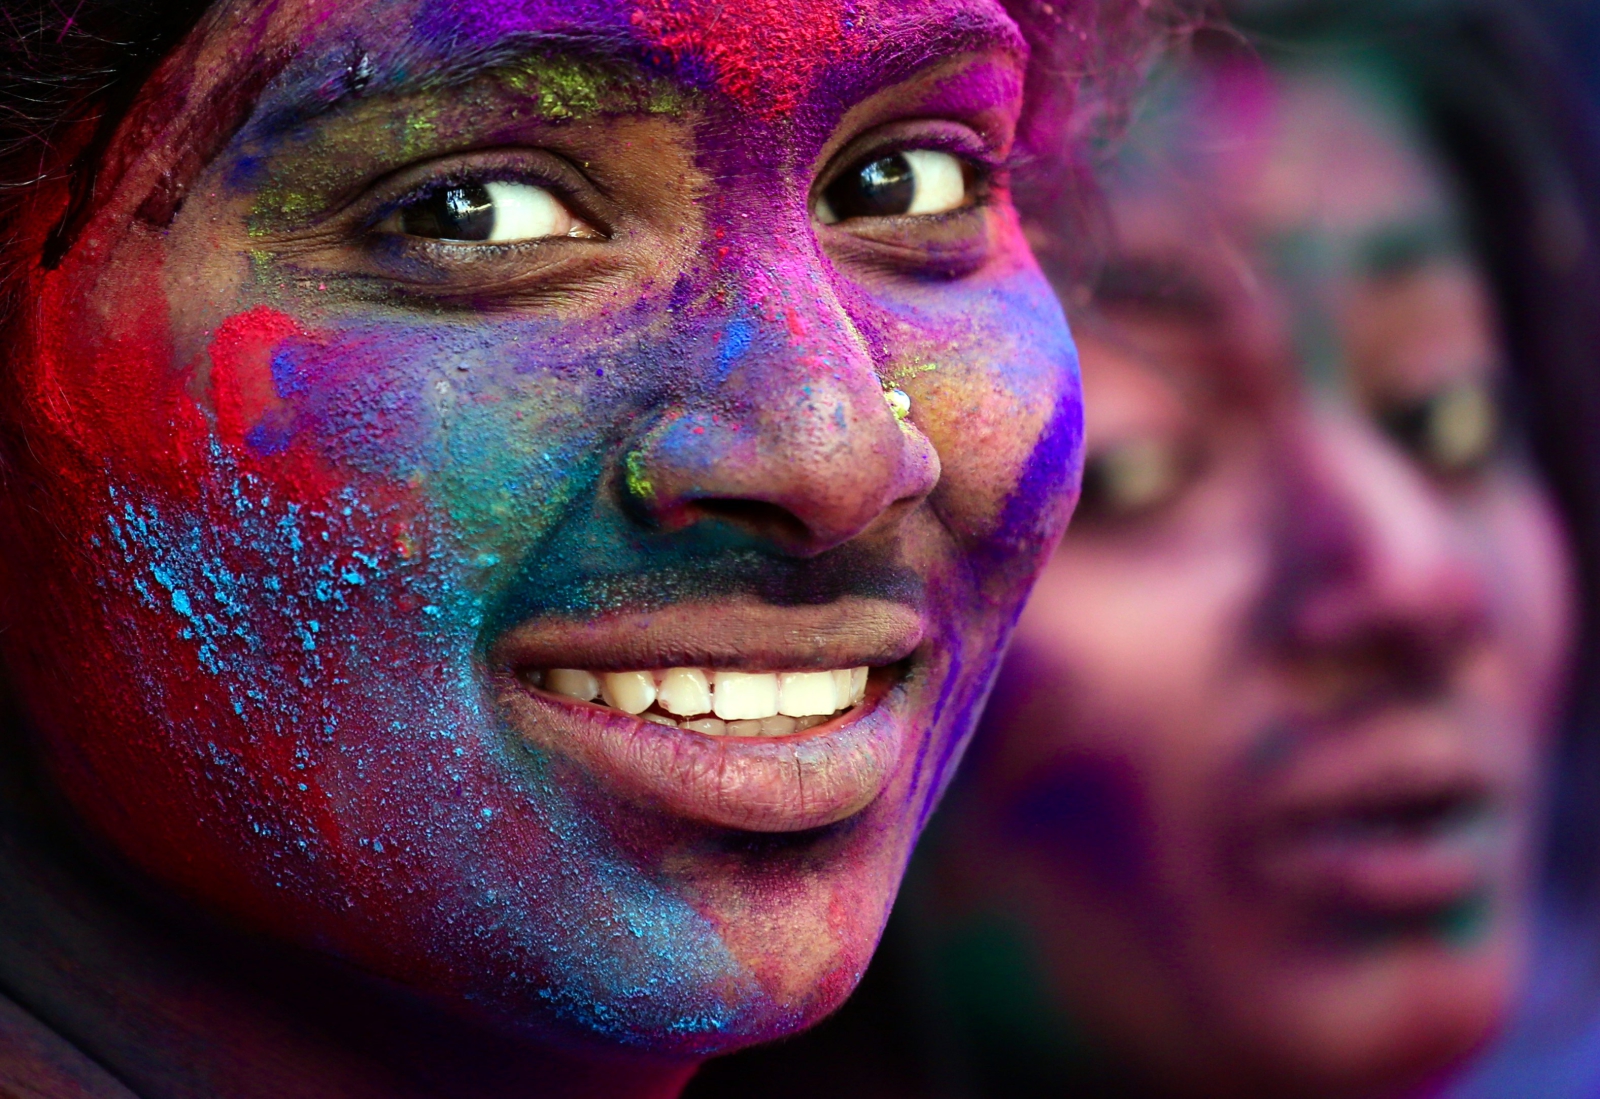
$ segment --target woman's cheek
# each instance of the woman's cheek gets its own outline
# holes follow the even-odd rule
[[[962,540],[1002,545],[1012,552],[1054,543],[1066,521],[1081,467],[1083,436],[1083,407],[1076,352],[1060,323],[1059,305],[1040,276],[1027,270],[998,283],[972,287],[971,294],[988,302],[988,308],[948,314],[947,331],[929,345],[925,363],[900,386],[912,397],[912,418],[931,439],[941,459],[942,477],[932,502],[943,520]],[[1004,329],[967,318],[1008,317]],[[1018,564],[1036,568],[1035,555],[1024,552]],[[1004,301],[1004,309],[992,308],[996,296]]]
[[[1516,668],[1504,680],[1519,697],[1513,701],[1544,729],[1555,727],[1548,713],[1570,670],[1563,656],[1573,651],[1576,625],[1572,608],[1578,605],[1572,545],[1549,493],[1530,476],[1519,473],[1491,486],[1473,537],[1484,556],[1480,572],[1489,589],[1492,626],[1502,657]]]
[[[220,442],[242,467],[305,506],[355,492],[364,502],[382,502],[425,523],[432,568],[453,572],[463,589],[485,599],[597,484],[604,472],[607,427],[617,388],[581,349],[568,361],[546,352],[565,343],[536,325],[410,325],[349,323],[308,332],[287,315],[260,307],[232,318],[220,328],[211,345],[211,391]]]
[[[490,570],[437,493],[441,450],[439,409],[428,403],[430,375],[390,348],[305,329],[284,314],[254,309],[218,327],[201,393],[192,372],[175,371],[159,339],[120,342],[85,373],[109,377],[108,362],[126,370],[125,435],[100,463],[54,463],[49,495],[22,543],[36,548],[39,585],[25,594],[33,675],[60,688],[44,692],[52,765],[64,792],[108,840],[149,873],[253,919],[268,913],[291,929],[317,926],[321,909],[360,889],[373,863],[392,864],[424,836],[460,835],[469,848],[486,818],[473,793],[503,785],[502,745],[482,710],[474,665]],[[65,423],[89,437],[106,429],[92,416]],[[284,905],[262,910],[258,898],[280,896]],[[153,445],[167,433],[178,437],[172,449]]]

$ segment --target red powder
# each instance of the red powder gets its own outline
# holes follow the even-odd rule
[[[28,429],[38,460],[67,476],[63,462],[95,469],[128,462],[158,471],[181,496],[203,459],[208,426],[192,397],[184,391],[185,373],[173,366],[160,258],[150,250],[129,262],[121,273],[126,290],[119,310],[87,324],[81,305],[82,273],[70,263],[39,277],[36,287],[37,312],[30,345],[17,372],[17,408],[40,421]]]
[[[708,65],[715,74],[718,88],[741,106],[770,121],[798,107],[811,92],[824,65],[845,51],[847,0],[655,0],[641,0],[632,20],[678,63],[697,60]]]
[[[297,421],[292,405],[279,390],[273,371],[273,358],[290,345],[306,346],[316,339],[287,314],[263,305],[228,318],[219,326],[208,349],[211,361],[210,396],[218,436],[243,471],[266,473],[281,485],[292,486],[292,495],[306,503],[323,500],[349,482],[349,474],[328,451],[327,440],[317,438]]]
[[[286,314],[264,307],[257,308],[231,317],[220,326],[210,346],[212,396],[219,435],[232,448],[242,447],[248,431],[270,416],[286,416],[287,411],[274,385],[271,370],[271,357],[282,342],[299,333],[298,324]]]

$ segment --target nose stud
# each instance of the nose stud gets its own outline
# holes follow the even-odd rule
[[[901,388],[896,387],[885,390],[885,398],[897,421],[904,421],[909,416],[911,408],[911,398]]]

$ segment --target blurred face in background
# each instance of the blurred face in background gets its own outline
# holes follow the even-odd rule
[[[1235,63],[1200,65],[1163,85],[1108,182],[1118,243],[1080,324],[1090,453],[1079,518],[1036,591],[993,699],[972,780],[952,802],[937,894],[963,911],[1009,918],[1038,954],[1049,1000],[1099,1049],[1165,1094],[1384,1095],[1425,1081],[1471,1051],[1496,1029],[1517,983],[1531,876],[1540,764],[1555,718],[1570,633],[1570,562],[1557,512],[1508,420],[1505,353],[1486,275],[1468,247],[1452,182],[1379,81],[1353,71],[1276,72]]]

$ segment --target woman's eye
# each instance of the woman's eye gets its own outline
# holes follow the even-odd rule
[[[826,188],[817,204],[816,218],[825,225],[858,218],[933,215],[953,211],[969,204],[967,169],[962,161],[949,153],[923,149],[914,149],[878,157],[855,166]]]
[[[1468,473],[1483,466],[1496,452],[1501,434],[1501,416],[1495,399],[1488,385],[1478,381],[1467,381],[1444,389],[1422,400],[1383,412],[1380,418],[1389,434],[1420,461],[1438,473],[1451,476]]]
[[[402,206],[378,226],[379,230],[432,240],[469,243],[505,243],[563,237],[593,239],[601,235],[571,213],[550,191],[536,185],[512,182],[446,184]]]
[[[1187,465],[1183,451],[1165,440],[1144,437],[1125,440],[1091,452],[1086,459],[1078,516],[1085,520],[1127,518],[1154,510],[1175,496],[1184,483]]]

